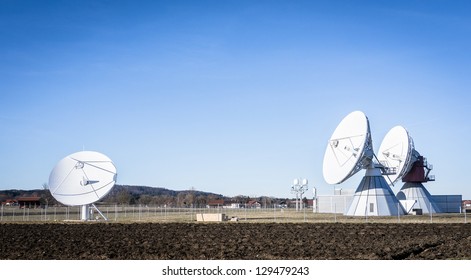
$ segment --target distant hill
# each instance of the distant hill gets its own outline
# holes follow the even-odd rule
[[[39,196],[43,195],[46,191],[41,189],[27,190],[12,189],[8,190],[0,190],[0,200],[3,200],[3,198],[13,198],[29,196]]]
[[[163,204],[171,206],[201,205],[206,203],[210,200],[225,198],[224,195],[207,192],[195,190],[191,190],[177,191],[159,187],[140,186],[128,185],[115,185],[112,189],[99,203],[139,204]],[[8,199],[16,199],[20,197],[31,197],[31,196],[43,198],[44,203],[51,204],[59,204],[52,196],[49,190],[40,189],[28,190],[11,189],[9,190],[0,190],[0,201],[2,202]]]
[[[197,195],[214,195],[220,197],[224,195],[207,192],[194,190],[189,190],[177,191],[164,188],[160,187],[140,186],[130,185],[119,185],[115,185],[107,196],[116,196],[119,192],[126,191],[133,195],[141,195],[160,196],[164,195],[169,196],[176,196],[181,193],[186,193],[191,192]]]
[[[234,197],[227,197],[219,194],[190,189],[190,190],[177,191],[159,187],[155,187],[131,185],[115,185],[109,193],[95,204],[109,204],[130,205],[134,204],[145,205],[153,205],[173,207],[206,207],[211,201],[222,200],[226,203],[247,203],[252,200],[259,201],[262,205],[267,206],[275,204],[285,203],[287,199],[282,199],[270,197],[250,197],[241,195]],[[16,199],[20,197],[41,197],[41,205],[60,205],[51,194],[49,190],[42,189],[26,190],[10,189],[12,190],[0,190],[0,202],[4,202],[9,199]]]
[[[224,195],[194,190],[177,191],[159,187],[138,186],[126,185],[116,185],[105,198],[104,196],[103,203],[134,204],[152,204],[173,206],[182,207],[192,205],[202,206],[206,205],[209,200],[224,198]]]

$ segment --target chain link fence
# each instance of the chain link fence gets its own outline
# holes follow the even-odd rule
[[[301,223],[299,222],[316,223],[357,223],[362,222],[371,223],[375,222],[390,223],[467,223],[466,213],[447,214],[413,215],[390,217],[367,216],[363,217],[351,217],[336,213],[313,213],[312,208],[305,208],[298,211],[291,208],[220,208],[173,208],[155,205],[97,205],[109,222],[196,222],[196,214],[213,213],[220,213],[225,215],[229,221],[248,222]],[[41,208],[22,208],[2,205],[0,211],[0,222],[50,222],[81,221],[81,206],[52,206]],[[92,208],[89,220],[104,221],[103,217]]]

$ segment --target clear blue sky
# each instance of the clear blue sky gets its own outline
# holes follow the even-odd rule
[[[460,194],[471,200],[471,187],[468,181],[471,132],[469,122],[471,115],[471,1],[120,1],[0,1],[0,189],[33,189],[47,183],[50,171],[61,158],[83,149],[102,152],[113,160],[118,170],[118,183],[164,187],[177,190],[194,189],[229,195],[292,197],[290,186],[295,177],[307,178],[320,194],[331,194],[334,189],[323,180],[322,163],[327,141],[342,118],[352,111],[361,109],[369,118],[376,151],[388,130],[397,124],[406,127],[414,139],[417,150],[433,164],[436,181],[426,185],[431,194]],[[361,178],[356,176],[339,186],[345,189],[356,188]]]

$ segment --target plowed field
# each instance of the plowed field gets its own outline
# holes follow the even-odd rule
[[[299,223],[220,223],[209,224],[187,223],[97,223],[8,223],[0,224],[0,259],[43,260],[68,259],[77,260],[85,259],[94,260],[106,259],[135,260],[159,259],[164,260],[220,260],[269,259],[288,260],[298,259],[309,260],[331,259],[335,260],[350,259],[370,260],[375,259],[471,259],[471,224],[421,224]]]

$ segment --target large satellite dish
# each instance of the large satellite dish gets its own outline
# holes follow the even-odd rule
[[[106,156],[100,153],[91,151],[82,151],[70,155],[59,161],[50,174],[49,179],[49,189],[53,197],[58,201],[69,206],[82,206],[82,220],[88,220],[90,207],[92,206],[106,219],[93,204],[108,194],[116,182],[117,174],[116,168],[112,161]]]
[[[379,161],[392,168],[396,169],[396,173],[389,176],[392,185],[401,180],[405,183],[396,196],[404,206],[408,204],[412,207],[408,207],[407,212],[413,211],[415,209],[419,209],[424,213],[437,213],[441,212],[440,208],[434,200],[433,196],[429,193],[422,183],[430,181],[434,181],[434,177],[428,175],[432,168],[427,162],[425,158],[415,149],[414,141],[405,128],[401,126],[396,126],[389,131],[385,137],[380,147],[378,157]]]
[[[328,184],[340,184],[371,163],[373,152],[371,146],[371,136],[369,123],[368,119],[364,113],[360,111],[354,111],[345,117],[339,124],[333,133],[328,143],[324,157],[323,166],[323,172],[324,178]]]
[[[363,112],[359,111],[354,111],[346,116],[338,125],[328,142],[323,163],[323,172],[324,178],[328,184],[340,184],[351,177],[362,169],[366,169],[365,175],[356,190],[351,203],[345,215],[354,216],[384,216],[401,215],[405,213],[398,200],[390,188],[383,176],[390,173],[389,168],[380,163],[376,157],[373,151],[369,120]]]
[[[393,184],[400,180],[411,169],[412,163],[416,160],[414,143],[407,130],[401,126],[395,126],[385,136],[379,148],[378,159],[382,164],[396,170],[396,174],[390,174],[389,178],[392,183]]]

